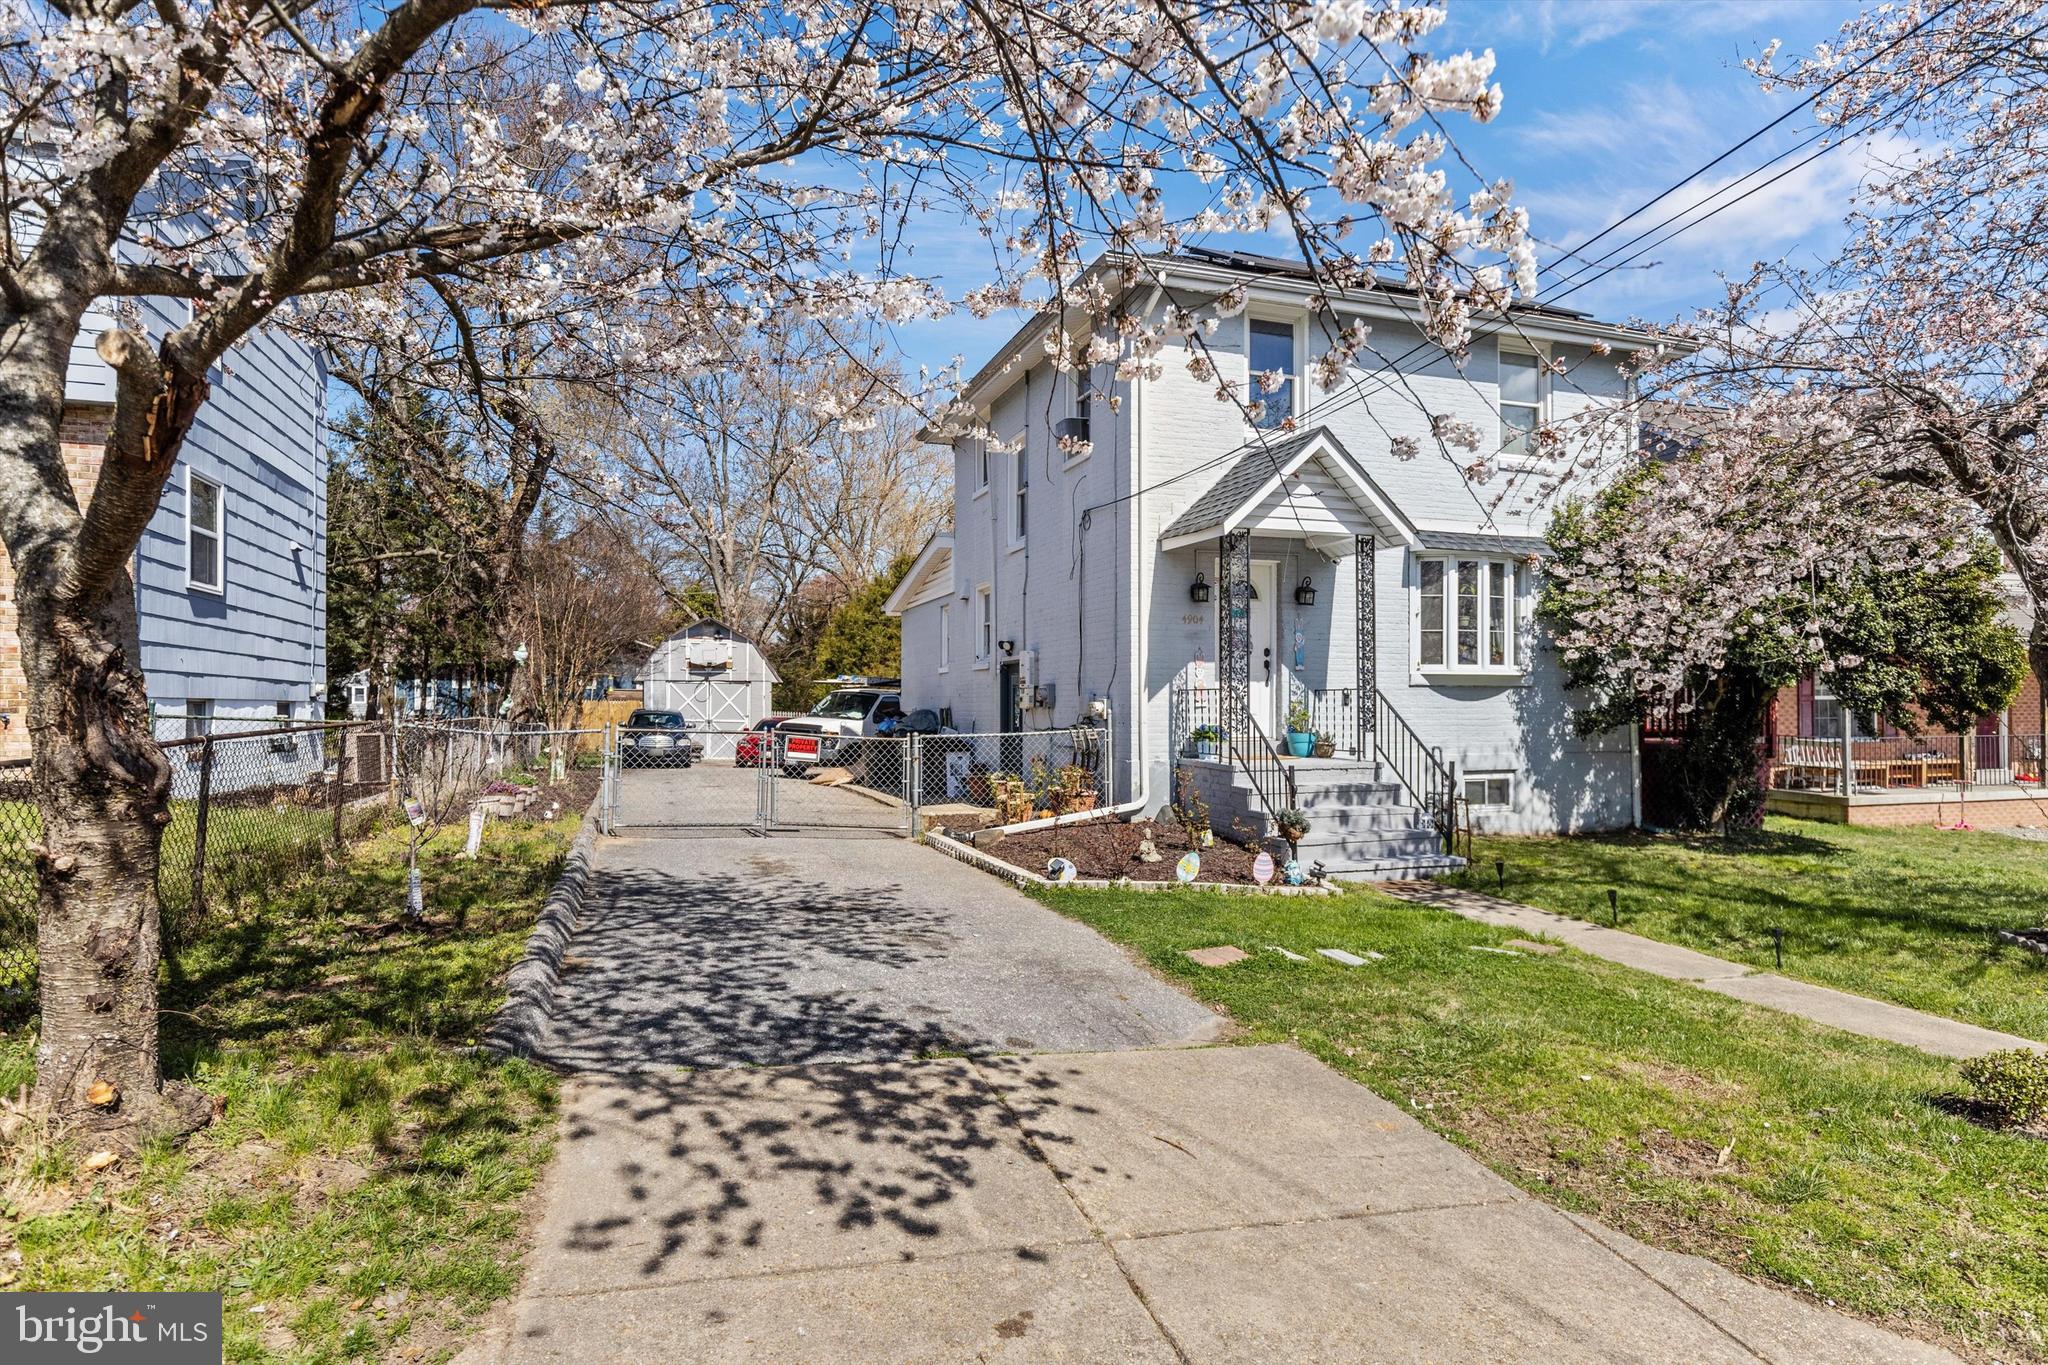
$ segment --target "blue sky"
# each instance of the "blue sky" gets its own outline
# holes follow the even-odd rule
[[[1831,37],[1858,6],[1825,0],[1449,0],[1450,20],[1428,44],[1436,53],[1493,48],[1506,98],[1502,116],[1484,128],[1466,119],[1446,120],[1466,155],[1483,175],[1513,179],[1517,200],[1529,207],[1546,281],[1566,278],[1575,267],[1562,254],[1773,118],[1795,100],[1761,91],[1740,63],[1777,37],[1792,54]],[[1741,273],[1757,259],[1808,260],[1835,241],[1846,200],[1863,171],[1865,152],[1853,144],[1829,153],[1642,258],[1638,268],[1618,269],[1563,301],[1607,318],[1666,320],[1718,297],[1717,272]],[[979,321],[964,316],[897,330],[909,364],[939,368],[959,353],[971,372],[1016,327],[1015,315]],[[1702,197],[1811,134],[1816,125],[1803,110],[1770,135],[1688,185],[1683,193]],[[944,271],[953,296],[975,281],[966,277],[979,242],[928,221],[908,268],[941,270],[940,261],[957,264],[964,274]],[[1595,256],[1682,206],[1676,196],[1597,245]],[[1272,251],[1271,243],[1236,243]]]

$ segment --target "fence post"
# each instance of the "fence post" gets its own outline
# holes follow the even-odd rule
[[[349,749],[350,732],[344,728],[336,731],[337,751],[333,799],[333,821],[332,836],[334,852],[338,858],[344,845],[344,812],[346,801],[346,778]]]
[[[1853,739],[1851,733],[1853,726],[1845,711],[1843,721],[1843,732],[1840,742],[1840,792],[1846,798],[1854,795],[1853,764],[1852,749]]]
[[[907,775],[910,819],[909,835],[912,839],[922,841],[922,832],[919,810],[921,803],[922,781],[921,736],[913,732],[908,738],[907,750],[909,767]]]
[[[214,738],[209,734],[201,741],[201,763],[195,819],[195,828],[192,861],[191,913],[196,916],[204,911],[206,848],[210,808],[210,789],[214,758]]]

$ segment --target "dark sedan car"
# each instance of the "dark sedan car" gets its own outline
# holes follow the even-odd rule
[[[636,709],[629,717],[619,736],[621,767],[689,768],[704,753],[702,744],[687,734],[688,723],[680,712],[664,710]]]

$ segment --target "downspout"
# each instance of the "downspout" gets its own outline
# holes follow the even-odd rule
[[[1128,509],[1131,522],[1131,577],[1126,580],[1133,589],[1129,619],[1135,640],[1135,665],[1130,684],[1133,690],[1131,757],[1125,762],[1135,762],[1135,793],[1131,800],[1111,807],[1110,815],[1121,820],[1142,812],[1149,803],[1149,762],[1146,755],[1144,693],[1149,675],[1150,613],[1143,592],[1143,577],[1137,545],[1142,531],[1142,504],[1143,472],[1138,463],[1143,446],[1143,374],[1135,375],[1131,387],[1130,418],[1130,459],[1124,462],[1134,492]],[[1163,276],[1144,306],[1144,316],[1150,317],[1164,297]],[[1112,700],[1111,725],[1116,719]],[[1142,613],[1143,627],[1137,625]]]

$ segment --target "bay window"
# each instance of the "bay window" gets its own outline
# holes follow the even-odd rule
[[[1519,563],[1509,558],[1451,554],[1417,559],[1416,666],[1429,671],[1488,673],[1519,671],[1525,666],[1520,638],[1522,625],[1521,580]]]

